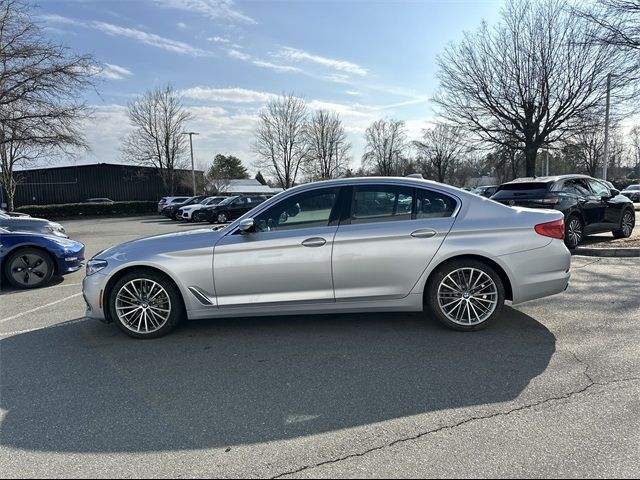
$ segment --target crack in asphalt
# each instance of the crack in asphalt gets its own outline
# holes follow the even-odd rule
[[[602,259],[603,258],[599,258],[586,264],[578,267],[570,267],[574,270],[583,269],[587,267],[595,264],[600,262]]]
[[[586,392],[595,386],[606,386],[620,383],[640,381],[640,377],[631,377],[613,380],[606,382],[596,382],[589,373],[590,365],[578,357],[572,350],[571,353],[578,363],[584,367],[583,375],[585,376],[588,382],[584,387],[560,396],[551,397],[532,403],[501,412],[467,418],[455,424],[442,426],[425,432],[395,440],[386,444],[373,447],[361,452],[351,454],[338,458],[323,461],[313,465],[304,466],[294,470],[281,473],[269,478],[277,479],[296,474],[308,470],[354,458],[363,457],[371,453],[385,449],[399,444],[416,440],[426,436],[438,433],[442,431],[452,430],[472,422],[502,417],[541,406],[551,402],[566,400]]]

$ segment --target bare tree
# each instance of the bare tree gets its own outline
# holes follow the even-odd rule
[[[79,92],[93,84],[95,70],[91,56],[71,54],[64,46],[53,43],[46,39],[40,27],[33,20],[34,14],[32,6],[20,0],[0,0],[0,142],[1,184],[7,193],[9,208],[13,208],[14,196],[17,180],[14,174],[15,168],[38,158],[50,158],[61,153],[70,153],[77,148],[86,148],[80,126],[90,112],[86,105],[80,98]]]
[[[462,158],[462,156],[468,149],[463,140],[461,127],[451,125],[442,123],[437,123],[434,127],[423,130],[422,140],[414,141],[414,145],[418,152],[418,160],[423,166],[424,171],[431,177],[435,177],[436,181],[443,182],[449,180],[451,175]]]
[[[305,137],[307,156],[305,160],[305,169],[309,177],[314,180],[323,180],[341,177],[345,172],[350,160],[349,153],[351,146],[347,139],[345,130],[338,114],[329,112],[325,110],[317,110],[310,118],[305,131]]]
[[[362,160],[363,166],[367,168],[375,175],[390,176],[402,175],[405,172],[408,161],[408,150],[409,146],[406,133],[405,122],[400,120],[390,119],[381,119],[372,123],[367,129],[365,133],[365,139],[366,143],[365,150]]]
[[[193,117],[183,105],[182,98],[170,84],[147,92],[128,105],[128,116],[134,129],[123,141],[122,152],[126,160],[139,165],[156,167],[169,193],[174,194],[180,182],[177,170],[186,166],[186,153],[188,149],[188,140],[184,134],[186,123]]]
[[[275,177],[279,185],[284,189],[294,186],[306,155],[305,129],[308,112],[305,100],[290,94],[270,100],[259,115],[259,124],[253,149],[258,157],[256,167],[264,170],[269,174]]]
[[[594,4],[590,4],[585,8],[576,8],[577,14],[589,20],[600,28],[594,32],[592,37],[594,41],[636,51],[640,50],[640,0],[600,0]]]
[[[591,176],[595,176],[602,159],[602,155],[604,150],[604,136],[603,132],[600,128],[597,127],[581,132],[572,138],[567,144],[567,148],[564,149],[579,170]]]
[[[640,176],[640,126],[636,125],[631,129],[629,138],[630,142],[630,147],[632,152],[632,156],[634,163],[634,168],[636,175]]]
[[[537,152],[543,145],[553,143],[573,134],[585,125],[585,120],[600,111],[604,104],[607,74],[613,71],[619,73],[613,80],[613,94],[619,96],[627,92],[624,88],[628,66],[620,52],[604,44],[593,45],[589,40],[596,27],[571,12],[563,0],[512,0],[502,12],[502,22],[491,30],[485,22],[476,33],[468,33],[460,43],[448,47],[438,61],[439,66],[440,92],[435,99],[443,116],[450,121],[464,127],[481,140],[504,145],[516,145],[524,151],[526,176],[534,176]]]

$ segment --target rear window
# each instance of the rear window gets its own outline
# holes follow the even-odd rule
[[[512,183],[504,184],[498,187],[498,191],[517,191],[540,190],[547,190],[549,184],[542,182],[521,182],[517,183]]]

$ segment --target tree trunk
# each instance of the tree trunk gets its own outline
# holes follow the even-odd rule
[[[525,177],[534,177],[536,173],[536,162],[538,147],[534,145],[527,145],[524,150],[525,156]]]

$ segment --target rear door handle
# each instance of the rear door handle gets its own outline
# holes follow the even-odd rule
[[[435,230],[429,229],[420,229],[411,233],[411,236],[417,238],[429,238],[433,237],[438,234]]]
[[[302,243],[303,246],[308,247],[319,247],[324,246],[327,242],[324,238],[318,237],[314,237],[304,240]]]

